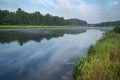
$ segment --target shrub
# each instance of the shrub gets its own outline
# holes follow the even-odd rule
[[[118,33],[120,33],[120,27],[115,27],[113,30],[113,32]]]

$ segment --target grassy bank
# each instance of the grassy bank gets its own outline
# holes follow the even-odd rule
[[[83,59],[82,60],[78,59],[77,59],[76,63],[73,68],[74,79],[77,80],[120,80],[120,36],[114,32],[108,32],[106,33],[105,33],[103,37],[98,41],[96,45],[92,46],[89,48],[87,56]]]
[[[79,28],[81,26],[44,26],[30,25],[20,25],[22,26],[18,25],[0,25],[0,29],[57,29],[61,28],[59,29],[64,28]]]

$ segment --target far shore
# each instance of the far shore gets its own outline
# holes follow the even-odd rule
[[[53,25],[49,26],[35,25],[0,25],[0,30],[20,30],[24,29],[31,30],[32,29],[33,30],[46,29],[75,29],[80,28],[93,29],[93,28],[96,29],[100,28],[103,29],[107,29],[108,31],[108,29],[112,30],[114,28],[112,27],[91,27],[87,26],[89,27],[83,26],[75,26],[71,25],[59,26],[53,26],[55,25],[51,26]]]
[[[80,28],[80,26],[68,26],[70,25],[66,26],[68,25],[64,26],[53,26],[55,25],[51,26],[47,26],[35,25],[0,25],[0,29],[59,29],[72,28]]]

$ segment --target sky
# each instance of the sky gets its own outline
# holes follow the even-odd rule
[[[19,8],[28,12],[29,12],[33,13],[31,12],[39,11],[43,14],[45,14],[49,13],[54,16],[58,16],[63,17],[66,19],[75,18],[87,21],[89,23],[98,23],[108,21],[115,21],[120,20],[120,0],[0,0],[0,9],[4,10],[6,9],[11,11],[15,11]]]

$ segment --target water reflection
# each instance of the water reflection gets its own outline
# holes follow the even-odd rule
[[[41,36],[34,37],[33,34],[38,33],[40,36],[40,34],[44,33],[48,33],[49,35],[53,35],[54,31],[48,31],[44,32],[38,30],[37,32],[35,31],[29,31],[23,30],[22,32],[25,33],[27,33],[23,35],[22,33],[22,37],[27,38],[24,40],[25,39],[21,40],[21,33],[20,35],[21,31],[15,31],[19,36],[12,36],[14,32],[11,31],[9,32],[10,36],[9,36],[11,40],[7,41],[2,41],[5,40],[2,36],[1,41],[2,42],[7,44],[0,44],[0,80],[61,80],[62,76],[63,76],[69,71],[72,69],[72,64],[62,64],[65,62],[70,62],[68,63],[74,62],[77,57],[81,57],[81,58],[86,55],[85,54],[88,48],[91,44],[95,44],[97,40],[101,37],[103,32],[99,30],[87,30],[86,33],[83,29],[82,33],[75,31],[75,34],[73,35],[70,33],[74,33],[71,31],[67,31],[71,34],[64,34],[63,35],[64,31],[60,31],[62,35],[62,37],[56,29],[55,32],[55,33],[60,35],[61,37],[52,38],[48,38],[44,35],[46,37],[39,37]],[[23,41],[24,45],[22,46],[21,47],[17,41],[17,40]],[[26,36],[28,33],[30,37],[26,37]],[[6,40],[8,36],[7,37],[8,32],[6,35]],[[38,39],[38,42],[36,42],[36,39]],[[25,43],[26,41],[30,41],[26,43]],[[8,43],[5,42],[10,42]]]
[[[5,43],[10,43],[11,42],[18,41],[19,44],[22,45],[27,42],[31,40],[33,40],[37,42],[39,42],[44,39],[51,40],[49,39],[60,37],[61,35],[61,37],[65,34],[76,34],[87,31],[84,29],[58,29],[60,30],[56,29],[50,29],[52,30],[48,29],[50,30],[1,30],[0,33],[0,43],[4,44]]]

